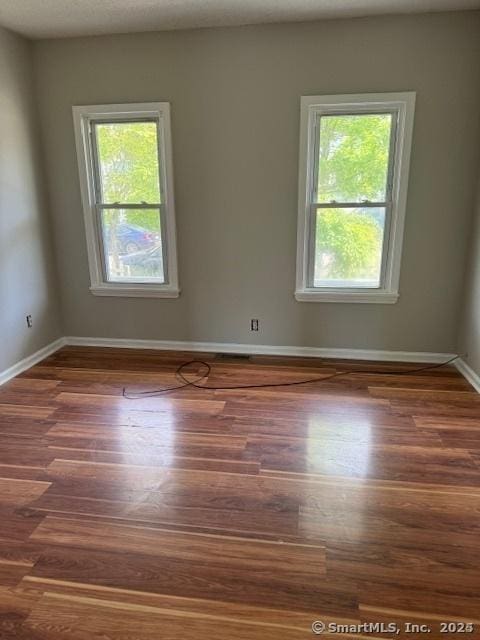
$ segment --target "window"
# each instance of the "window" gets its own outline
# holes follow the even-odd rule
[[[177,271],[169,106],[168,102],[130,105],[109,105],[73,107],[80,181],[85,220],[92,293],[99,295],[175,297],[179,295]]]
[[[415,97],[415,93],[302,97],[301,108],[299,204],[296,299],[302,301],[393,303],[397,301],[401,253]]]

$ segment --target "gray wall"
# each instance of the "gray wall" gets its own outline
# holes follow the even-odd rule
[[[58,288],[55,282],[50,228],[45,205],[43,180],[38,145],[38,130],[33,92],[32,67],[30,44],[21,38],[0,28],[0,341],[0,372],[49,343],[61,335],[58,323],[57,292]],[[32,313],[34,325],[32,329],[27,329],[25,316]]]
[[[466,361],[480,377],[480,179],[479,184],[477,204],[474,214],[469,261],[468,266],[465,287],[465,294],[464,309],[460,333],[459,350],[460,354],[466,353]]]
[[[267,344],[433,351],[455,351],[469,222],[473,205],[479,154],[480,73],[480,13],[471,12],[322,22],[45,41],[34,43],[41,119],[60,273],[64,328],[66,335],[262,343]],[[299,100],[303,94],[377,92],[417,91],[417,103],[400,294],[397,305],[298,303],[294,298],[297,204]],[[87,257],[74,144],[71,105],[153,100],[171,101],[172,112],[181,295],[178,300],[97,298],[90,294]],[[249,318],[260,318],[260,333],[249,332]]]

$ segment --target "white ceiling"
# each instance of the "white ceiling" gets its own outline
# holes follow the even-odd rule
[[[221,26],[276,22],[299,21],[338,17],[350,17],[398,13],[416,13],[436,11],[473,9],[480,8],[480,0],[0,0],[0,24],[31,38],[61,37],[102,34],[179,29],[196,27]]]

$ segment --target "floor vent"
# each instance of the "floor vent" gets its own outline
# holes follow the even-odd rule
[[[217,353],[215,357],[216,360],[235,360],[246,361],[250,360],[250,355],[248,354],[232,353]]]

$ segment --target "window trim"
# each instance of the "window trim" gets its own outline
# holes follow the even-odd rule
[[[174,194],[173,175],[172,150],[170,120],[170,104],[166,102],[98,105],[72,106],[80,186],[84,217],[90,277],[91,283],[90,290],[92,294],[104,296],[177,298],[180,293],[178,278]],[[157,121],[158,133],[158,146],[160,177],[160,188],[164,200],[162,204],[166,229],[163,231],[166,274],[167,281],[163,283],[140,283],[107,282],[104,272],[104,256],[102,239],[99,235],[96,210],[98,205],[96,197],[95,163],[90,133],[90,122],[105,119],[123,121],[137,120],[147,118]]]
[[[409,168],[416,92],[371,94],[315,96],[301,96],[299,169],[296,282],[295,297],[298,302],[339,302],[392,304],[398,301],[401,258],[406,208]],[[316,167],[316,124],[320,115],[336,113],[375,113],[393,112],[398,114],[394,129],[395,137],[391,144],[393,151],[393,168],[390,189],[391,196],[390,213],[386,222],[381,286],[377,288],[357,288],[314,287],[309,285],[312,255],[311,243],[313,236],[311,229],[312,213],[314,202]]]

